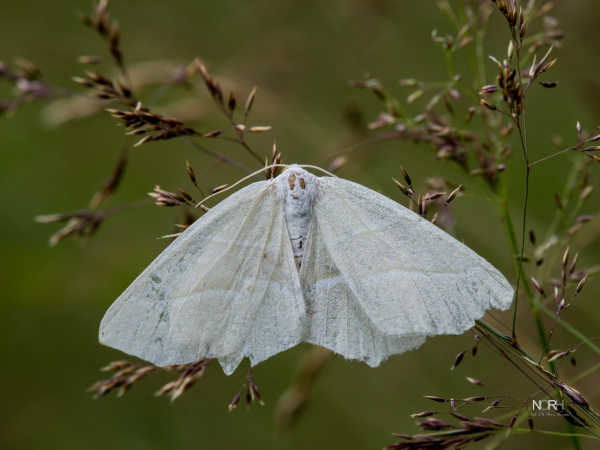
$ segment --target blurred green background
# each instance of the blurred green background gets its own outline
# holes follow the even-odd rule
[[[495,354],[486,350],[455,373],[448,371],[456,353],[471,346],[472,336],[435,338],[417,351],[394,357],[377,369],[335,357],[317,380],[309,405],[291,431],[277,431],[272,418],[277,399],[293,379],[298,361],[308,347],[302,346],[277,356],[256,367],[255,378],[266,400],[266,406],[227,412],[227,404],[244,381],[246,365],[227,378],[215,364],[195,387],[176,402],[153,398],[153,392],[168,379],[155,376],[138,384],[123,398],[109,397],[96,401],[84,390],[102,375],[98,367],[123,355],[97,344],[97,327],[106,308],[167,243],[154,238],[170,231],[180,217],[172,210],[149,206],[131,210],[108,221],[91,241],[68,240],[51,249],[46,243],[56,226],[33,223],[36,214],[77,210],[82,207],[110,172],[124,144],[132,142],[106,113],[53,129],[41,119],[42,104],[33,104],[0,121],[1,150],[0,189],[4,197],[0,225],[2,239],[1,366],[0,448],[9,449],[127,449],[242,448],[251,449],[380,448],[394,441],[391,432],[418,432],[410,413],[432,407],[422,395],[462,396],[484,391],[463,381],[466,374],[485,380],[487,392],[526,396],[533,387]],[[344,121],[344,110],[360,108],[366,121],[374,119],[379,104],[369,93],[349,88],[348,81],[372,73],[399,95],[408,95],[395,81],[409,76],[432,81],[446,79],[442,51],[431,43],[430,30],[452,31],[433,1],[417,2],[382,0],[328,1],[147,1],[112,2],[109,9],[121,24],[125,59],[130,65],[147,60],[165,60],[186,63],[198,55],[226,90],[233,89],[242,100],[253,85],[259,86],[252,123],[274,125],[271,133],[251,140],[266,155],[275,136],[284,160],[326,165],[328,155],[361,138]],[[599,123],[598,42],[598,14],[591,1],[560,2],[555,12],[567,36],[551,79],[560,80],[560,89],[532,92],[528,114],[532,160],[553,152],[552,135],[562,135],[567,143],[574,142],[576,119],[589,129]],[[458,201],[456,235],[514,279],[508,246],[495,206],[486,199],[483,184],[465,177],[456,167],[435,160],[430,150],[404,142],[375,143],[354,154],[339,174],[402,200],[390,181],[405,166],[418,186],[429,176],[443,176],[468,186],[471,193]],[[76,62],[77,55],[104,54],[104,45],[93,32],[81,26],[74,13],[79,10],[90,12],[90,1],[3,1],[0,19],[0,59],[10,63],[19,55],[35,62],[53,84],[75,89],[68,78],[84,71]],[[148,145],[134,151],[123,185],[109,206],[140,200],[156,184],[172,189],[185,184],[184,159],[191,160],[205,187],[237,180],[241,173],[208,158],[179,140]],[[542,229],[554,212],[553,194],[567,174],[570,158],[565,156],[539,167],[532,175],[531,225]],[[595,336],[600,318],[596,301],[600,286],[591,282],[567,318],[590,336]],[[206,131],[226,125],[202,89],[174,94],[196,99],[203,116],[196,123]],[[570,448],[568,440],[528,436],[508,441],[503,448],[526,449]],[[517,151],[508,174],[514,221],[518,221],[522,190],[520,156]],[[507,32],[499,15],[494,13],[487,51],[504,54]],[[600,405],[599,379],[596,373],[577,384],[595,405]],[[207,146],[252,165],[240,148],[210,141]],[[537,344],[531,322],[523,309],[522,338],[533,349]],[[552,419],[536,421],[537,427],[565,431],[564,421]],[[597,262],[600,249],[593,245],[582,257],[583,266]],[[593,355],[583,348],[578,355],[581,369],[595,363]],[[557,327],[554,343],[566,346],[576,342]],[[589,214],[598,203],[589,203]]]

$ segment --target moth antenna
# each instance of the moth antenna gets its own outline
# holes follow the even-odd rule
[[[179,233],[168,234],[161,236],[160,236],[155,239],[166,239],[178,237],[184,233],[182,232],[177,232]]]
[[[204,202],[216,196],[233,188],[247,180],[259,174],[263,173],[267,170],[271,168],[280,167],[291,167],[287,164],[274,163],[266,166],[240,179],[231,185],[217,192],[207,196],[196,204],[194,208],[198,208],[203,206]],[[338,178],[337,176],[330,172],[317,166],[311,165],[298,165],[298,167],[305,168],[311,168],[322,172],[330,176]]]
[[[299,167],[304,168],[309,168],[317,170],[322,172],[332,177],[338,178],[337,176],[330,172],[317,166],[311,165],[299,165]]]
[[[223,193],[233,188],[247,180],[259,174],[263,173],[267,170],[274,167],[290,167],[286,164],[271,164],[260,169],[240,179],[234,183],[227,187],[206,197],[200,201],[195,205],[195,208],[199,208],[203,206],[203,203],[215,196],[219,194]]]

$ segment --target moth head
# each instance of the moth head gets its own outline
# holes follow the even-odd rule
[[[285,194],[285,196],[289,201],[301,203],[309,202],[313,194],[316,177],[308,172],[298,167],[294,167],[292,166],[281,174],[281,185]]]

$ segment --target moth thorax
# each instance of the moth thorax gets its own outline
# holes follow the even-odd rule
[[[310,225],[312,216],[312,205],[315,191],[317,177],[299,168],[290,168],[281,174],[277,180],[283,195],[283,203],[286,225],[293,251],[294,258],[297,268],[300,268],[304,254]]]

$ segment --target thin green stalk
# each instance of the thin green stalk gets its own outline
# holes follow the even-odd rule
[[[514,342],[511,337],[504,334],[490,325],[486,322],[482,320],[476,320],[476,325],[480,327],[487,332],[495,336],[515,350],[532,361],[536,359],[525,350],[519,346],[517,347],[513,346]]]
[[[575,437],[588,438],[596,440],[600,440],[600,437],[595,436],[581,433],[571,433],[557,432],[545,430],[534,430],[522,428],[513,428],[512,431],[520,433],[535,433],[555,436],[566,437],[571,437],[569,438]]]
[[[530,169],[527,148],[524,138],[524,133],[521,124],[521,119],[517,118],[515,121],[518,129],[523,152],[525,167],[525,182],[522,218],[521,243],[519,254],[518,264],[520,267],[518,274],[515,292],[515,303],[513,311],[512,330],[512,334],[513,338],[516,338],[516,324],[519,295],[519,288],[521,280],[523,280],[524,284],[527,284],[527,280],[525,276],[524,270],[522,270],[522,263],[524,255],[526,238],[526,229],[528,205],[529,193],[529,187]]]
[[[512,113],[513,121],[517,129],[520,141],[525,169],[525,183],[522,219],[521,245],[518,263],[522,265],[525,247],[526,237],[526,226],[528,206],[530,168],[524,115],[525,113],[525,100],[522,88],[523,84],[520,66],[521,48],[522,43],[518,37],[515,28],[511,26],[512,39],[515,45],[516,59],[516,70],[521,96],[519,102],[521,108],[516,107],[516,112]],[[524,271],[518,271],[515,293],[515,302],[513,311],[512,332],[513,339],[516,339],[516,324],[519,296],[519,288],[521,279],[526,283],[528,282],[524,276]],[[538,328],[540,325],[545,342],[545,332],[540,322]]]
[[[500,198],[500,203],[506,231],[508,236],[512,251],[515,258],[516,269],[519,278],[524,279],[523,288],[527,296],[534,319],[540,342],[545,353],[549,352],[547,341],[546,334],[540,317],[532,290],[527,282],[522,260],[519,256],[519,248],[513,224],[508,206],[507,194],[505,189],[503,189]],[[513,313],[513,321],[515,318],[515,313]],[[514,338],[514,330],[513,335]]]
[[[568,152],[574,149],[573,147],[569,147],[553,153],[547,156],[541,158],[530,163],[530,167],[532,167],[538,164],[554,158],[558,156]]]

